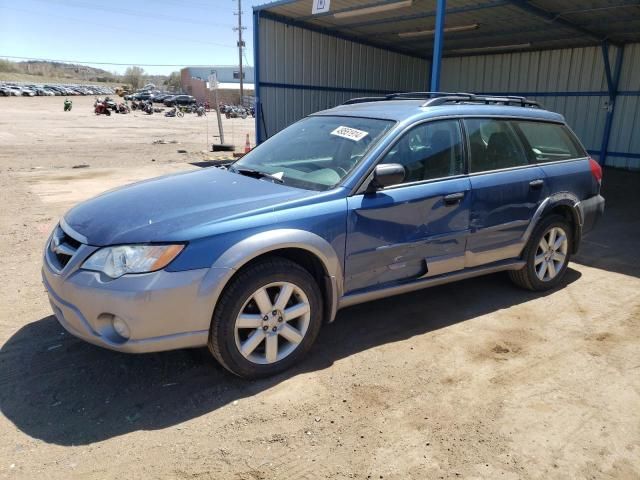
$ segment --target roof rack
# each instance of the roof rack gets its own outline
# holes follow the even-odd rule
[[[540,103],[520,96],[503,96],[481,95],[470,93],[459,92],[455,93],[447,92],[406,92],[404,93],[395,93],[378,97],[362,97],[350,99],[342,104],[346,105],[369,102],[399,100],[417,100],[428,99],[421,107],[437,106],[449,103],[455,103],[459,104],[464,103],[495,105],[497,104],[536,108],[541,108]]]

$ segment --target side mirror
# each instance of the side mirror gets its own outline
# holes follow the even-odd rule
[[[405,178],[405,167],[399,164],[380,164],[375,167],[373,174],[373,178],[367,189],[368,192],[372,192],[383,188],[402,183]]]

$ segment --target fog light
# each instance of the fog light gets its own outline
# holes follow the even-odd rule
[[[125,339],[130,339],[130,332],[129,328],[125,322],[120,317],[114,316],[112,322],[113,328],[118,335]]]

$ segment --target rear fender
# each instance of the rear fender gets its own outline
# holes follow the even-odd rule
[[[576,253],[579,247],[582,234],[582,228],[584,221],[584,217],[580,200],[573,194],[569,192],[558,192],[546,198],[539,206],[533,216],[531,221],[522,238],[522,244],[526,245],[533,231],[540,221],[554,209],[560,206],[568,207],[568,209],[571,213],[573,226],[573,238],[572,253]]]

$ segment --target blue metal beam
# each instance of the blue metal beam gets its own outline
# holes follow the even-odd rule
[[[267,10],[272,8],[281,6],[294,3],[300,0],[277,0],[259,5],[253,6],[254,13],[256,11],[260,11]]]
[[[353,93],[362,94],[385,95],[396,93],[403,93],[403,91],[374,89],[353,87],[335,87],[323,85],[294,84],[290,83],[272,82],[261,82],[261,86],[271,88],[278,88],[283,89],[321,91],[330,92]]]
[[[599,163],[604,166],[607,158],[608,148],[615,110],[615,107],[618,94],[618,90],[624,52],[624,46],[617,48],[616,59],[614,70],[612,72],[609,56],[609,44],[606,40],[602,42],[602,51],[608,88],[609,102],[600,152]]]
[[[437,0],[437,8],[433,52],[431,67],[430,92],[436,92],[440,91],[440,78],[444,35],[446,0]]]

